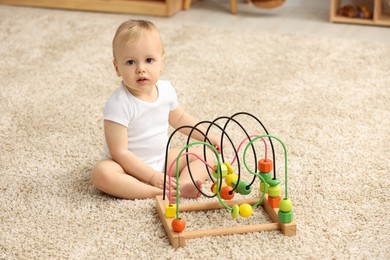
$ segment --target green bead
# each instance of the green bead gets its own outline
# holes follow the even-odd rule
[[[239,207],[236,203],[232,208],[231,213],[232,218],[234,219],[238,217],[239,213]]]
[[[250,193],[252,189],[252,186],[249,186],[250,183],[246,181],[240,181],[236,191],[240,194],[245,195],[251,194]]]
[[[266,172],[261,172],[260,175],[264,178],[265,182],[267,182],[272,179],[272,174],[273,173],[269,172],[264,173]]]
[[[271,186],[275,186],[280,184],[280,179],[278,178],[274,179],[271,179],[266,182]]]
[[[284,212],[279,210],[278,213],[278,221],[282,223],[288,223],[292,222],[293,218],[293,212],[292,210],[288,212]]]

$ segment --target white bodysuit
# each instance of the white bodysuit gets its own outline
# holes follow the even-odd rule
[[[127,127],[128,139],[128,149],[132,152],[144,162],[156,170],[162,172],[165,161],[165,151],[168,139],[168,132],[169,124],[168,119],[170,111],[176,109],[178,105],[177,94],[169,81],[164,81],[160,80],[157,82],[158,96],[155,102],[147,102],[139,99],[132,95],[126,87],[122,83],[120,87],[116,89],[106,102],[104,109],[104,120],[109,120]],[[112,158],[105,140],[103,158]]]

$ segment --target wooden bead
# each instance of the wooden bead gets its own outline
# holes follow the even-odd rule
[[[264,178],[265,182],[269,183],[267,182],[272,179],[272,173],[270,172],[261,172],[260,175]]]
[[[232,208],[231,213],[232,218],[234,219],[238,217],[239,213],[239,207],[236,203]]]
[[[278,213],[278,221],[282,223],[288,223],[292,222],[293,218],[293,212],[292,210],[288,212],[284,212],[279,210]]]
[[[230,186],[233,187],[232,181],[233,182],[237,183],[238,177],[236,174],[229,174],[225,179],[225,183]]]
[[[176,204],[168,204],[166,205],[165,214],[166,218],[174,218],[176,215]]]
[[[179,233],[181,232],[185,229],[186,225],[186,221],[185,223],[184,219],[179,218],[176,218],[172,221],[171,226],[172,224],[172,229],[173,231]]]
[[[219,187],[219,181],[217,186],[217,182],[215,182],[211,185],[210,189],[215,195],[217,192],[217,187]],[[227,185],[224,183],[223,182],[221,188]]]
[[[274,198],[272,197],[268,197],[268,201],[269,205],[273,208],[278,208],[278,207],[281,197],[279,196]]]
[[[228,186],[225,186],[221,188],[220,193],[220,197],[225,200],[229,200],[233,199],[234,195],[234,192],[232,187]]]
[[[276,179],[271,179],[267,180],[267,183],[271,186],[276,186],[280,184],[280,179],[278,178],[274,178]]]
[[[279,210],[284,212],[288,212],[292,210],[293,207],[292,202],[290,199],[283,198],[285,199],[280,200],[279,205]]]
[[[245,204],[247,203],[240,205],[239,208],[239,213],[241,217],[246,218],[251,216],[252,214],[252,206],[249,204]]]
[[[280,185],[272,186],[270,185],[268,188],[267,194],[268,193],[270,197],[278,197],[281,193],[281,187]]]
[[[272,175],[271,172],[266,172],[268,173],[260,173],[260,174],[263,178],[264,180],[267,184],[266,183],[267,187],[267,191],[268,189],[268,181],[272,179]],[[260,191],[263,192],[264,192],[264,184],[262,181],[260,184]]]
[[[271,172],[272,170],[272,160],[268,159],[265,162],[265,159],[260,159],[258,162],[258,167],[260,171],[260,172],[265,173]]]
[[[251,190],[252,190],[252,186],[249,186],[250,183],[249,182],[240,180],[239,184],[236,190],[239,194],[246,195],[250,194]]]
[[[230,163],[228,162],[224,162],[224,164],[227,168],[228,172],[228,174],[234,174],[234,170]]]
[[[220,167],[220,173],[222,178],[225,178],[228,174],[228,169],[226,165],[225,164],[221,164]],[[218,165],[216,165],[213,167],[217,170],[213,171],[213,175],[216,179],[217,177],[218,170]]]
[[[264,190],[264,184],[262,181],[260,184],[260,190],[263,194]],[[266,183],[266,190],[268,191],[269,184]]]

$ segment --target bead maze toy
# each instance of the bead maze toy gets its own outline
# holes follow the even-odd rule
[[[294,236],[296,232],[296,224],[293,218],[292,202],[288,196],[288,181],[287,152],[285,144],[278,138],[270,134],[259,119],[247,112],[239,112],[230,117],[220,117],[212,121],[202,121],[193,127],[185,126],[175,130],[169,138],[166,151],[168,152],[168,148],[174,135],[183,128],[190,128],[190,132],[185,146],[171,165],[167,165],[167,157],[165,163],[165,179],[166,184],[166,178],[171,178],[171,173],[175,169],[176,183],[176,202],[172,198],[172,187],[164,187],[164,195],[156,197],[156,208],[172,246],[176,248],[185,245],[186,239],[210,236],[214,236],[255,232],[280,230],[285,236]],[[260,223],[248,225],[189,231],[185,231],[186,223],[184,219],[179,216],[181,212],[199,211],[225,208],[230,212],[231,218],[236,219],[239,215],[243,218],[248,218],[258,206],[262,206],[271,219],[272,223]],[[217,198],[216,201],[193,203],[179,203],[179,157],[186,156],[188,166],[189,155],[195,156],[204,163],[212,182],[211,189],[212,195],[204,193],[197,185],[192,176],[190,166],[188,169],[192,180],[195,186],[202,195],[209,198]],[[282,180],[276,176],[276,159],[274,146],[272,141],[277,141],[282,146],[284,155],[284,198],[281,197],[282,189]],[[259,124],[266,134],[249,134],[236,118],[239,116],[245,116]],[[232,139],[227,132],[227,127],[232,124],[238,127],[244,133],[244,137],[240,144],[236,147]],[[215,147],[210,144],[207,135],[212,128],[221,132],[221,147],[219,153]],[[260,181],[258,196],[233,200],[236,193],[246,196],[250,194],[256,180]],[[225,147],[223,143],[226,138],[229,142],[232,150],[233,159],[230,163],[226,160]],[[212,167],[206,160],[206,149],[210,149],[216,158],[217,164]],[[258,160],[255,143],[260,141],[264,146],[264,157]],[[204,141],[189,142],[193,131],[197,131],[204,136]],[[203,146],[203,158],[199,155],[189,153],[189,148],[193,146]],[[253,161],[255,162],[252,168],[248,166],[248,153],[250,149]],[[206,133],[201,132],[198,128],[201,124],[208,124]],[[244,180],[243,168],[252,181]],[[269,145],[272,152],[272,159],[268,158],[268,149]],[[242,155],[242,163],[244,167],[241,168],[240,151],[245,146]],[[165,192],[168,188],[168,197]],[[220,121],[226,121],[220,125]]]

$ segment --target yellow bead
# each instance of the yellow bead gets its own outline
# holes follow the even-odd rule
[[[245,204],[240,205],[239,208],[239,213],[241,217],[246,218],[251,216],[252,214],[252,206],[248,204],[245,203]]]
[[[222,169],[220,169],[222,177],[223,178],[225,178],[228,174],[228,169],[226,165],[225,164],[221,164],[220,167]],[[218,165],[214,165],[214,169],[215,169],[217,170],[213,171],[213,175],[216,179],[217,177],[218,170]]]
[[[232,187],[233,187],[232,182],[235,182],[236,183],[238,179],[238,175],[234,174],[229,174],[226,178],[225,180],[226,184]]]
[[[292,202],[290,199],[285,198],[281,200],[280,199],[279,205],[279,207],[278,205],[280,211],[287,212],[291,211],[293,207]]]
[[[260,191],[263,192],[264,192],[264,184],[262,181],[260,184]],[[267,183],[266,185],[267,191],[269,186]]]
[[[279,196],[281,193],[281,186],[279,185],[275,185],[277,186],[269,186],[268,189],[268,193],[270,197],[274,197],[274,198]]]
[[[165,211],[166,218],[174,218],[176,215],[176,204],[167,204],[166,207],[166,213]]]
[[[234,170],[230,163],[228,162],[224,162],[224,164],[227,168],[229,176],[230,174],[234,174]]]

